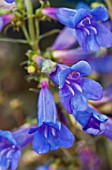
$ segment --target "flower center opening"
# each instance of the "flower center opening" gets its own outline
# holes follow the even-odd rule
[[[97,30],[94,25],[92,20],[92,16],[90,15],[89,15],[81,21],[77,26],[77,28],[81,28],[85,31],[87,31],[85,32],[89,35],[90,35],[92,30],[96,36],[97,32]],[[95,22],[94,21],[94,23],[95,23]]]
[[[72,73],[68,75],[66,82],[66,85],[69,90],[72,94],[74,97],[75,93],[75,90],[73,89],[76,89],[81,92],[82,92],[82,90],[80,86],[77,82],[78,79],[79,81],[80,77],[81,77],[79,72],[72,72]]]

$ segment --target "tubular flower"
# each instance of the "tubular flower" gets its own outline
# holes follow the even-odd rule
[[[75,29],[76,34],[79,44],[82,46],[83,50],[87,51],[91,50],[95,51],[100,49],[100,47],[105,47],[107,48],[112,46],[112,33],[104,26],[100,23],[97,21],[106,21],[109,17],[108,12],[106,8],[102,6],[99,6],[91,10],[82,8],[78,10],[66,8],[51,8],[43,9],[43,13],[51,17],[52,17],[48,11],[52,11],[52,15],[56,17],[53,17],[66,26]],[[54,15],[53,13],[54,11]]]
[[[18,165],[18,163],[21,157],[21,149],[25,147],[27,145],[32,141],[32,136],[34,135],[28,135],[28,133],[29,127],[24,127],[22,128],[21,128],[13,132],[8,131],[4,131],[0,130],[0,169],[4,170],[8,170],[10,167],[10,170],[16,170],[16,169]]]
[[[99,111],[98,111],[94,108],[89,106],[86,111],[82,112],[73,113],[73,114],[77,121],[81,124],[83,129],[85,132],[96,136],[104,133],[106,129],[106,126],[108,118],[107,116],[99,113]]]
[[[87,99],[94,100],[98,100],[102,98],[102,88],[100,84],[93,80],[85,77],[83,76],[89,75],[91,72],[92,71],[90,66],[87,62],[83,61],[81,61],[76,64],[75,63],[72,67],[68,67],[59,72],[58,77],[59,82],[60,96],[62,104],[66,110],[70,113],[77,112],[79,109],[79,111],[83,111],[87,109],[88,106]]]
[[[0,17],[0,33],[6,25],[11,22],[11,19],[12,21],[14,17],[13,14],[6,14]]]
[[[68,112],[72,114],[74,112],[80,111],[84,111],[87,109],[88,105],[87,99],[94,100],[100,100],[102,97],[102,88],[100,84],[93,80],[89,78],[84,77],[92,72],[92,70],[89,64],[85,61],[81,61],[75,64],[71,67],[69,67],[65,65],[57,64],[53,62],[50,60],[46,60],[41,57],[36,57],[35,59],[36,63],[40,66],[42,72],[44,72],[49,75],[49,76],[53,81],[59,85],[60,94],[60,98],[63,106],[67,111]]]
[[[55,150],[62,146],[66,148],[68,148],[72,146],[74,139],[72,133],[68,130],[69,129],[57,120],[57,113],[55,104],[54,99],[51,93],[48,88],[48,84],[44,79],[42,82],[42,86],[39,97],[38,104],[38,116],[37,114],[38,122],[38,126],[35,128],[31,128],[29,131],[29,133],[33,133],[35,132],[34,136],[33,145],[34,150],[39,154],[44,154],[48,152],[50,150]]]

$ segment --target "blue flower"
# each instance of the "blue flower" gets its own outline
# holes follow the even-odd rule
[[[56,150],[60,147],[62,146],[66,148],[67,148],[71,147],[74,141],[74,138],[72,134],[68,129],[67,127],[60,123],[57,119],[57,113],[55,104],[54,99],[51,93],[48,88],[48,86],[45,82],[45,80],[43,80],[41,89],[38,101],[38,116],[37,114],[38,122],[38,127],[30,129],[29,133],[33,133],[35,132],[34,136],[33,145],[34,150],[39,154],[44,154],[48,152],[50,150]]]
[[[66,110],[70,113],[76,112],[79,111],[84,111],[87,109],[88,105],[87,99],[94,100],[100,100],[102,97],[102,88],[100,84],[93,80],[89,78],[83,77],[90,74],[92,70],[91,69],[90,65],[88,63],[84,61],[81,61],[76,64],[75,64],[71,67],[66,67],[66,68],[61,70],[58,74],[59,87],[60,91],[60,96],[62,104]]]
[[[12,3],[16,1],[14,0],[5,0],[5,2],[10,3]]]
[[[73,113],[73,114],[77,121],[81,124],[83,129],[85,132],[96,136],[104,133],[106,129],[106,123],[108,119],[109,118],[105,115],[101,114],[95,109],[89,106],[86,111],[82,112]]]
[[[84,76],[89,75],[92,71],[92,70],[89,64],[85,61],[81,61],[75,64],[71,67],[65,66],[67,65],[57,64],[55,63],[50,60],[46,60],[41,57],[35,57],[35,60],[36,62],[39,66],[42,72],[46,73],[55,83],[59,85],[60,93],[60,98],[63,106],[67,111],[68,112],[72,114],[75,110],[75,112],[80,111],[84,111],[87,109],[88,105],[87,99],[94,100],[94,101],[99,100],[102,98],[102,93],[103,93],[101,85],[95,81],[89,78],[84,77]]]
[[[18,163],[21,157],[21,149],[31,142],[32,140],[32,136],[28,135],[28,131],[29,127],[24,127],[22,128],[21,128],[13,132],[8,131],[4,131],[0,130],[0,169],[4,170],[8,170],[10,167],[10,170],[16,170],[16,169],[18,165]]]
[[[52,9],[53,8],[49,8],[49,10],[46,9],[46,15],[51,16],[48,11],[50,10],[52,10],[52,11],[52,15],[54,10],[54,15],[57,20],[66,26],[75,29],[76,35],[79,43],[85,51],[87,51],[91,50],[95,51],[100,49],[100,47],[105,47],[107,48],[112,46],[112,33],[104,26],[100,23],[97,21],[106,21],[108,18],[109,17],[108,12],[106,8],[102,6],[99,6],[91,10],[82,8],[78,10],[66,8],[57,8],[57,11],[55,7],[53,10]],[[44,10],[45,12],[45,9]]]

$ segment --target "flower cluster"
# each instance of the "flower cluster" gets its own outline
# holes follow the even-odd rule
[[[107,48],[112,47],[112,35],[111,30],[107,29],[104,21],[108,21],[109,15],[107,9],[103,6],[98,6],[93,9],[83,3],[78,5],[76,9],[62,8],[42,8],[48,5],[44,4],[40,1],[41,6],[33,15],[33,9],[32,2],[27,0],[24,1],[4,0],[11,5],[15,1],[17,8],[15,11],[6,12],[0,16],[0,31],[2,31],[5,26],[14,20],[16,26],[19,25],[18,30],[21,28],[25,36],[26,40],[19,40],[20,43],[26,43],[32,48],[27,53],[28,59],[27,63],[29,67],[25,70],[30,74],[31,78],[39,82],[40,91],[38,96],[37,109],[37,125],[24,126],[12,132],[0,130],[0,169],[3,170],[16,170],[19,161],[21,157],[21,150],[29,144],[32,143],[33,150],[38,154],[45,154],[50,151],[59,149],[60,147],[67,148],[71,148],[75,140],[74,135],[74,126],[72,129],[72,133],[69,129],[70,125],[65,121],[66,117],[61,110],[65,110],[68,114],[68,118],[72,115],[72,119],[78,122],[81,126],[83,131],[87,133],[96,136],[103,135],[112,140],[112,119],[99,111],[93,106],[98,106],[106,103],[112,100],[111,90],[112,92],[112,85],[103,90],[102,86],[96,81],[91,78],[92,71],[97,75],[103,73],[107,73],[112,72],[112,66],[111,64],[112,58],[111,54],[108,54]],[[59,34],[51,46],[44,51],[41,51],[39,41],[43,37],[39,35],[39,25],[39,21],[48,18],[48,16],[57,20],[65,26]],[[98,157],[96,158],[94,153],[90,149],[85,147],[86,148],[79,149],[79,156],[83,163],[91,162],[87,157],[89,154],[94,161],[93,169],[96,166]],[[56,104],[52,92],[51,94],[52,89],[49,85],[52,79],[54,87],[58,86],[58,90],[60,99]],[[36,169],[49,169],[49,163],[44,166],[39,167]],[[78,41],[81,47],[74,47],[77,43]],[[60,116],[64,117],[64,121],[59,119]],[[61,109],[56,109],[58,104]],[[27,25],[25,22],[26,18],[28,20]],[[37,72],[36,77],[32,74]],[[60,104],[61,101],[62,107]]]

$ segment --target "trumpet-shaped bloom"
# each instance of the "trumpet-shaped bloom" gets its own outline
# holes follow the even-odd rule
[[[30,129],[29,133],[33,133],[35,132],[34,136],[33,145],[34,150],[39,154],[44,154],[48,152],[50,150],[55,150],[62,146],[66,148],[71,147],[73,143],[74,139],[73,135],[72,134],[68,129],[67,127],[60,123],[57,119],[57,113],[55,104],[54,99],[51,93],[48,88],[48,85],[44,82],[42,82],[42,89],[41,89],[38,101],[38,116],[37,114],[38,122],[38,127]]]
[[[21,149],[27,145],[32,141],[32,136],[34,135],[28,135],[28,133],[29,127],[25,127],[21,128],[13,132],[8,131],[4,131],[0,130],[0,169],[4,170],[8,170],[10,167],[10,170],[15,170],[17,168],[19,160],[20,160],[21,156]]]
[[[51,9],[53,8],[44,9],[44,14],[46,10],[46,15],[53,17],[52,16],[47,12],[52,10],[52,13],[55,17],[52,18],[58,19],[57,20],[66,26],[75,29],[76,35],[79,43],[85,51],[87,51],[91,50],[95,51],[100,49],[100,47],[105,47],[107,48],[112,46],[112,33],[104,26],[100,23],[97,21],[106,21],[108,18],[109,17],[108,12],[106,8],[102,6],[99,6],[91,10],[82,8],[78,10],[66,8],[57,8]],[[54,10],[54,14],[53,12]]]
[[[106,128],[106,123],[108,119],[109,118],[105,115],[101,114],[95,109],[89,106],[86,111],[82,112],[79,112],[75,113],[75,111],[73,114],[77,121],[81,124],[83,129],[85,132],[96,136],[97,135],[103,134],[105,132]]]
[[[92,70],[89,64],[85,61],[81,61],[75,64],[71,67],[69,67],[65,65],[57,64],[53,62],[50,60],[46,60],[41,57],[36,57],[35,59],[37,63],[40,67],[42,71],[49,75],[49,76],[53,81],[59,85],[60,93],[60,97],[62,104],[67,111],[72,114],[75,110],[75,112],[79,111],[83,111],[87,109],[88,105],[87,99],[94,100],[100,100],[102,97],[102,88],[100,84],[93,80],[89,78],[84,77],[92,72]],[[47,66],[49,65],[50,67]]]
[[[89,75],[91,72],[92,71],[90,66],[87,62],[83,61],[81,61],[71,67],[68,67],[59,72],[58,77],[59,82],[60,96],[62,104],[66,110],[70,113],[76,112],[80,110],[81,111],[82,111],[86,110],[88,106],[87,99],[94,100],[98,100],[102,98],[102,88],[100,84],[93,80],[85,77],[83,76]]]
[[[6,25],[11,22],[11,21],[14,17],[13,14],[6,14],[0,17],[0,33]]]

